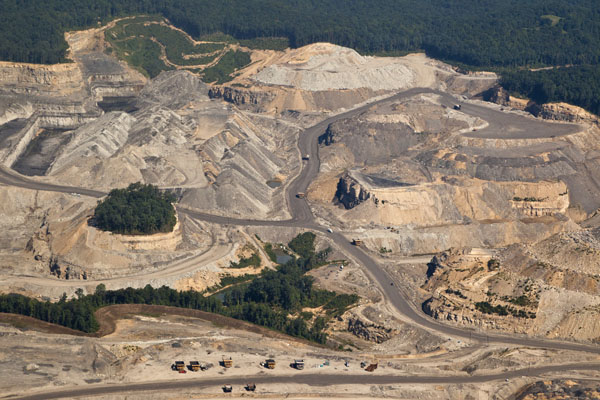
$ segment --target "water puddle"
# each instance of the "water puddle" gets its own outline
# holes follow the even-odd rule
[[[273,249],[274,254],[275,252],[276,258],[276,262],[279,264],[285,264],[292,259],[292,256],[289,255],[283,251],[278,249]]]
[[[273,180],[269,180],[265,183],[271,188],[276,188],[281,186],[282,185],[282,181],[277,179],[271,179]]]

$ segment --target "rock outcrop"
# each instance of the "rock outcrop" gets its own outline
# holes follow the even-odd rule
[[[377,343],[382,343],[388,340],[392,337],[397,333],[393,329],[371,323],[366,323],[358,318],[350,318],[348,321],[348,331],[356,336],[365,340]]]
[[[596,116],[579,107],[564,103],[548,103],[539,106],[534,114],[535,115],[545,119],[560,121],[582,123],[580,122],[598,124],[600,119]]]
[[[431,298],[422,304],[423,311],[434,318],[458,324],[557,338],[599,342],[600,289],[597,264],[588,265],[585,261],[597,258],[598,234],[594,229],[580,232],[560,233],[534,245],[515,244],[491,254],[486,254],[451,249],[435,256],[428,265],[427,282],[421,287],[431,294]]]
[[[484,91],[483,96],[484,100],[488,101],[508,107],[520,110],[527,110],[536,108],[536,104],[530,100],[518,98],[510,95],[505,89],[498,85]]]
[[[52,94],[58,94],[64,96],[83,90],[84,84],[81,70],[76,63],[68,64],[44,65],[18,63],[0,62],[0,82],[2,82],[2,90],[29,95]]]
[[[208,93],[209,97],[215,99],[221,99],[239,106],[258,106],[264,103],[272,100],[274,96],[266,91],[253,90],[223,86],[212,86]]]
[[[357,182],[347,175],[345,175],[339,179],[335,195],[335,199],[347,209],[351,209],[370,198],[370,194]]]
[[[529,384],[519,390],[514,399],[521,400],[533,400],[542,399],[549,400],[574,399],[593,399],[600,398],[600,384],[591,381],[563,380],[545,380]]]

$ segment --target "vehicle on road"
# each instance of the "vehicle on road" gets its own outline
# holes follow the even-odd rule
[[[327,232],[332,233],[333,233],[333,230],[331,228],[327,228]]]
[[[366,369],[365,367],[365,371],[369,372],[373,372],[378,367],[378,363],[374,363],[370,364]]]
[[[456,104],[452,107],[456,110],[461,110],[461,104]]]
[[[175,371],[180,371],[178,372],[184,371],[185,373],[185,362],[183,361],[175,361],[175,363],[171,365],[171,369]]]
[[[296,197],[301,199],[304,198],[305,198],[305,193],[301,192],[298,192],[296,196]]]

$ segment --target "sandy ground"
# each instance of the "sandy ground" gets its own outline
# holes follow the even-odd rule
[[[584,355],[537,350],[497,348],[455,350],[447,354],[416,359],[404,358],[393,358],[388,354],[369,354],[354,352],[341,352],[293,341],[267,337],[259,334],[219,325],[195,318],[148,313],[144,315],[131,316],[117,322],[115,333],[101,338],[74,337],[62,334],[48,334],[0,324],[0,332],[4,348],[0,358],[0,386],[5,394],[21,394],[91,384],[149,382],[160,380],[192,380],[196,378],[247,376],[250,382],[253,376],[287,376],[317,373],[322,374],[369,374],[360,368],[360,361],[370,362],[377,360],[380,367],[373,373],[379,375],[462,375],[468,366],[478,373],[491,373],[541,364],[565,363],[592,359]],[[519,383],[493,382],[483,385],[378,385],[321,386],[272,384],[259,386],[254,396],[260,398],[310,398],[321,397],[354,398],[379,397],[406,398],[464,398],[468,395],[505,390],[533,380],[526,378]],[[191,361],[196,360],[212,365],[207,371],[178,374],[169,368],[175,360]],[[209,387],[188,393],[171,394],[166,398],[219,398],[222,394],[220,387]],[[306,367],[300,372],[288,365],[299,358],[305,359]],[[272,371],[259,365],[268,358],[274,358],[278,364]],[[232,357],[234,366],[228,369],[218,366],[223,357]],[[241,388],[235,388],[234,398],[240,395]],[[130,398],[149,398],[134,393]]]

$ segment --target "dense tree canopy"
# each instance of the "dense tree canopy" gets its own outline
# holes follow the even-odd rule
[[[530,98],[539,104],[562,101],[580,106],[595,114],[600,116],[600,65],[593,66],[577,66],[535,71],[512,71],[504,73],[501,80],[501,85],[511,92]]]
[[[595,0],[450,0],[324,0],[317,2],[310,0],[224,0],[216,2],[208,0],[47,0],[42,2],[30,0],[0,0],[0,59],[48,63],[64,59],[66,47],[62,35],[65,30],[91,26],[120,16],[144,13],[163,15],[193,36],[221,31],[240,39],[259,37],[281,36],[289,38],[291,46],[300,46],[317,41],[329,41],[365,52],[424,50],[434,56],[474,66],[500,66],[594,64],[599,63],[600,3]]]
[[[65,60],[67,47],[63,37],[64,31],[98,25],[120,16],[140,14],[162,15],[194,37],[221,31],[242,40],[260,37],[286,37],[293,48],[319,41],[326,41],[350,47],[362,52],[396,54],[409,51],[425,51],[431,56],[472,68],[514,70],[545,66],[588,65],[592,70],[600,64],[600,2],[595,0],[375,0],[231,0],[75,0],[0,0],[0,60],[53,63]],[[576,91],[590,82],[594,88],[599,86],[597,75],[584,67],[576,77],[580,82],[563,81],[548,98],[571,101],[592,111],[600,96],[584,94],[578,101]],[[223,71],[210,70],[216,80],[222,81]],[[146,43],[149,51],[152,43]],[[241,61],[232,60],[232,65]],[[541,78],[532,76],[535,81]]]
[[[171,232],[176,224],[175,210],[172,204],[175,200],[173,196],[167,193],[161,193],[156,186],[135,183],[124,189],[113,189],[106,198],[99,202],[95,210],[93,221],[98,228],[120,234],[151,234],[159,232]]]

